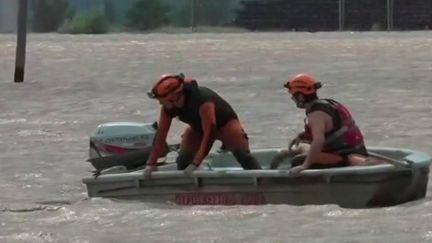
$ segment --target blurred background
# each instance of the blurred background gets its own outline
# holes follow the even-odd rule
[[[28,24],[30,31],[39,32],[58,32],[74,34],[85,33],[100,33],[134,31],[155,31],[170,32],[193,31],[201,32],[234,31],[300,31],[369,30],[421,30],[430,29],[432,22],[432,1],[426,0],[276,0],[116,0],[29,0],[29,17]],[[0,0],[0,32],[15,32],[18,0]]]

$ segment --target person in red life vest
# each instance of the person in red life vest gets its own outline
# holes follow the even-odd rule
[[[297,107],[306,111],[305,126],[305,130],[292,140],[287,150],[281,152],[275,156],[271,164],[271,168],[277,168],[284,158],[294,156],[290,173],[297,174],[309,168],[315,169],[346,166],[351,164],[355,164],[355,160],[359,158],[367,158],[368,153],[364,144],[363,136],[356,124],[348,109],[342,104],[332,99],[322,99],[317,97],[317,90],[321,87],[321,83],[316,81],[310,74],[300,73],[286,83],[284,86],[288,91]]]
[[[156,170],[156,163],[158,158],[162,152],[171,123],[173,118],[177,117],[181,121],[189,125],[182,136],[179,154],[176,160],[178,170],[184,170],[185,174],[190,175],[195,169],[199,167],[203,160],[207,155],[216,139],[221,141],[225,149],[230,150],[244,169],[261,169],[260,165],[250,152],[248,138],[240,123],[237,115],[229,103],[212,90],[203,86],[199,86],[195,80],[186,79],[183,74],[176,75],[172,74],[165,74],[159,79],[148,93],[150,98],[157,99],[162,106],[160,112],[159,129],[146,167],[144,171],[144,176],[148,179],[151,175],[152,171]]]

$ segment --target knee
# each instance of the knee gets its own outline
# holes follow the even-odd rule
[[[292,147],[290,150],[292,154],[303,154],[308,152],[310,147],[310,145],[302,143],[301,143],[297,145]]]

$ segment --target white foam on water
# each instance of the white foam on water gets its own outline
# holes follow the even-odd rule
[[[294,73],[306,71],[312,73],[326,84],[320,91],[320,96],[335,98],[349,106],[365,136],[368,146],[409,147],[429,153],[432,143],[430,115],[432,99],[430,55],[432,51],[432,32],[417,32],[335,33],[253,33],[231,34],[152,34],[146,35],[124,34],[70,36],[54,34],[29,34],[25,83],[12,84],[15,35],[0,35],[0,208],[24,210],[20,212],[0,211],[0,242],[241,242],[344,242],[432,242],[432,235],[430,227],[432,206],[430,184],[425,199],[394,207],[365,210],[343,209],[335,205],[312,205],[300,206],[278,205],[248,206],[205,206],[183,207],[172,205],[102,199],[85,200],[87,191],[80,179],[89,175],[89,164],[84,162],[88,152],[88,137],[98,124],[116,120],[146,122],[158,120],[159,104],[147,98],[145,93],[162,73],[181,72],[198,79],[199,83],[215,89],[230,102],[241,118],[253,148],[286,146],[288,140],[302,129],[304,112],[296,109],[282,85]],[[170,141],[177,142],[185,126],[176,121],[169,136]],[[63,201],[71,203],[48,204],[36,203],[43,201]]]

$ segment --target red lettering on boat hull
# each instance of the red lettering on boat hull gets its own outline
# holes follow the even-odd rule
[[[252,193],[236,193],[214,192],[192,192],[190,193],[180,193],[175,195],[175,200],[176,204],[181,205],[234,205],[238,204],[243,205],[259,205],[266,204],[265,197],[263,193],[256,192]]]

